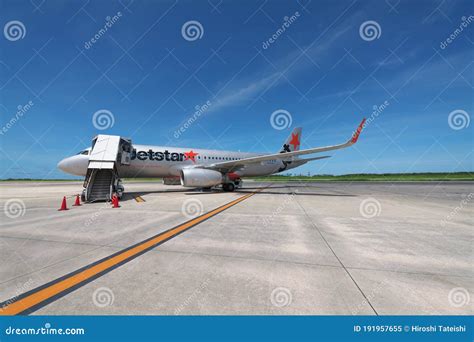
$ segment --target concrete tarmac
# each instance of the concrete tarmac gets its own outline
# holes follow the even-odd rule
[[[81,182],[1,182],[0,190],[0,301],[15,299],[21,294],[126,248],[254,191],[259,192],[145,253],[38,309],[33,314],[49,315],[156,314],[160,315],[189,314],[207,315],[211,314],[344,315],[442,315],[473,314],[474,274],[473,263],[474,183],[381,183],[375,182],[263,183],[247,181],[242,189],[228,194],[219,190],[204,192],[152,182],[125,182],[126,195],[119,209],[112,209],[109,203],[96,203],[73,207],[73,195],[83,190]],[[57,211],[64,195],[68,196],[69,211]]]

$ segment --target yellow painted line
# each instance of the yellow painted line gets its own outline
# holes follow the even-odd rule
[[[75,271],[32,290],[4,302],[0,304],[0,315],[8,315],[27,314],[32,312],[69,293],[102,275],[127,262],[174,237],[200,223],[241,202],[264,189],[264,187],[254,192],[240,197],[230,202],[211,211],[149,238],[125,249]]]
[[[135,198],[136,202],[145,202],[145,200],[140,196],[136,196]]]

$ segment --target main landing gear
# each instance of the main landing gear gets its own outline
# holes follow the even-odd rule
[[[242,181],[240,178],[232,181],[227,182],[222,184],[222,187],[225,192],[232,192],[237,188],[241,188],[242,186]]]
[[[222,186],[224,191],[229,192],[231,192],[235,190],[235,186],[234,183],[224,183]]]

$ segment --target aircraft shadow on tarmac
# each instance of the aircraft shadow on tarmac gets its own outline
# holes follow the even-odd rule
[[[280,195],[285,195],[306,196],[319,196],[338,197],[356,197],[356,195],[349,194],[329,193],[306,192],[277,192],[265,191],[261,191],[257,193],[259,194],[263,194]],[[236,193],[252,193],[255,191],[245,191],[248,189],[239,189]]]
[[[174,190],[165,190],[147,191],[143,191],[125,192],[122,197],[121,200],[122,201],[135,200],[136,197],[142,196],[150,194],[158,194],[163,193],[161,194],[170,193],[182,193],[186,194],[187,193],[192,192],[195,190],[183,189],[178,189]]]
[[[301,195],[304,196],[319,196],[342,197],[356,197],[356,195],[335,192],[331,193],[326,193],[306,191],[305,192],[297,190],[297,192],[293,191],[285,192],[273,192],[267,190],[280,189],[285,189],[300,188],[309,189],[313,188],[321,191],[321,187],[317,185],[308,185],[304,184],[296,185],[298,184],[286,185],[271,186],[262,191],[258,192],[260,194],[285,195],[293,194],[297,196]],[[256,190],[262,189],[261,185],[260,187],[245,187],[237,190],[237,192],[242,193],[250,193]]]
[[[166,190],[144,191],[128,192],[124,193],[121,201],[133,200],[137,197],[152,194],[177,193],[182,193],[185,195],[208,195],[225,193],[220,189],[203,190],[199,189],[179,189],[173,190],[168,189]],[[277,195],[316,196],[341,197],[355,197],[357,196],[352,194],[336,193],[306,192],[296,192],[292,191],[286,192],[273,192],[267,190],[274,189],[285,189],[301,187],[304,188],[317,188],[317,186],[293,185],[291,186],[274,186],[258,192],[258,194],[269,194],[277,196]],[[241,193],[243,194],[252,193],[256,190],[262,189],[262,187],[246,187],[238,189],[233,193],[237,194]]]

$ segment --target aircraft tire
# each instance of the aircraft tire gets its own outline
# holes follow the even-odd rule
[[[231,192],[235,190],[235,185],[232,183],[224,183],[223,186],[223,190],[227,192]]]

